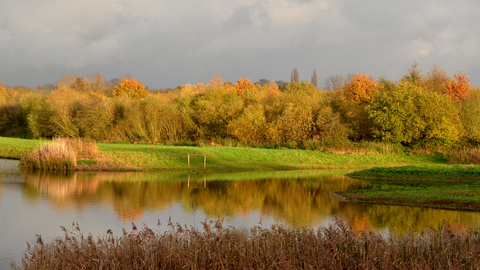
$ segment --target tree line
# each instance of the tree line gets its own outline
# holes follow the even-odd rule
[[[418,70],[415,63],[405,76],[395,81],[383,77],[375,79],[365,73],[346,76],[330,76],[326,79],[324,88],[318,88],[315,70],[311,81],[298,81],[298,70],[293,70],[290,83],[261,80],[254,84],[248,79],[239,79],[235,84],[226,82],[217,73],[208,83],[188,84],[166,91],[150,91],[133,77],[126,76],[113,82],[105,80],[98,74],[86,78],[72,75],[59,79],[54,86],[32,89],[20,86],[11,87],[0,84],[0,136],[32,138],[79,137],[100,141],[123,142],[170,143],[174,144],[229,140],[246,145],[261,146],[289,145],[297,147],[324,142],[346,141],[350,142],[375,141],[401,144],[405,146],[432,147],[475,146],[480,142],[480,90],[470,85],[470,79],[465,73],[457,72],[450,78],[440,66],[435,65],[425,74]]]

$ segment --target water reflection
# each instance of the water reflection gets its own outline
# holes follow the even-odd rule
[[[172,205],[177,203],[181,205],[185,214],[191,214],[201,209],[209,218],[248,217],[251,211],[259,212],[263,216],[269,216],[279,221],[291,224],[295,223],[302,226],[312,226],[318,223],[320,217],[335,215],[339,212],[339,204],[340,198],[331,193],[340,190],[347,190],[372,187],[370,184],[340,175],[321,176],[321,182],[318,175],[293,175],[288,178],[278,178],[235,181],[230,181],[222,175],[189,175],[183,174],[165,175],[142,173],[86,173],[56,174],[41,172],[32,172],[24,171],[23,176],[23,195],[26,200],[36,201],[40,197],[47,197],[57,209],[65,210],[69,207],[81,208],[91,202],[99,202],[104,205],[111,205],[120,220],[129,221],[135,221],[143,217],[145,211],[156,211],[165,209]]]
[[[371,228],[377,230],[387,230],[393,233],[403,233],[409,230],[417,232],[430,228],[437,228],[443,224],[446,223],[460,231],[464,231],[468,228],[472,228],[480,226],[480,213],[474,212],[467,212],[438,209],[414,207],[389,205],[367,204],[361,204],[346,202],[340,202],[340,214],[355,228],[359,229],[366,228]]]
[[[340,175],[330,175],[323,173],[276,173],[268,175],[256,174],[191,174],[111,173],[87,173],[57,174],[24,171],[23,176],[23,197],[34,202],[40,197],[47,197],[56,209],[67,212],[69,208],[82,209],[94,203],[112,208],[118,219],[127,222],[134,222],[143,218],[146,212],[158,213],[171,208],[175,205],[180,205],[184,215],[191,215],[199,211],[209,218],[246,219],[253,225],[259,217],[289,224],[314,227],[324,223],[333,217],[338,216],[348,221],[354,228],[361,229],[368,228],[398,233],[409,230],[418,231],[430,227],[436,227],[445,221],[461,229],[478,226],[480,219],[480,213],[454,211],[402,206],[361,204],[346,202],[332,192],[336,191],[371,188],[372,184]],[[245,176],[255,180],[244,180]]]
[[[338,172],[279,172],[257,173],[209,174],[101,173],[81,173],[59,174],[23,171],[18,168],[18,161],[0,160],[0,219],[2,226],[0,233],[0,269],[8,268],[10,260],[20,261],[22,252],[26,247],[25,241],[33,241],[35,233],[52,238],[62,234],[58,226],[68,227],[73,221],[78,222],[84,232],[100,235],[111,229],[117,234],[121,234],[121,227],[130,228],[129,222],[155,227],[159,218],[164,225],[170,216],[173,222],[195,226],[205,219],[225,218],[229,225],[237,227],[250,227],[262,220],[264,227],[276,222],[313,227],[328,224],[335,216],[347,220],[356,229],[370,228],[391,233],[404,232],[408,230],[419,231],[429,227],[435,227],[445,221],[462,230],[480,225],[480,213],[443,210],[398,206],[349,203],[332,193],[336,191],[371,188],[372,184],[343,176]]]

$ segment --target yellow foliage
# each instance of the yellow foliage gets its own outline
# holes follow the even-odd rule
[[[8,95],[7,89],[3,86],[3,83],[0,83],[0,106],[1,106],[5,103],[6,103]]]

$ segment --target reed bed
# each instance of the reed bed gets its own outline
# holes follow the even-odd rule
[[[45,143],[39,147],[30,152],[29,154],[21,156],[21,162],[22,166],[32,169],[57,170],[75,170],[77,158],[76,153],[73,147],[67,143],[65,139],[58,138],[53,140],[52,142]]]
[[[61,140],[65,142],[67,146],[68,146],[74,150],[76,154],[77,159],[87,160],[90,159],[95,159],[99,157],[100,155],[96,142],[94,140],[90,140],[81,138],[62,138],[56,140]]]
[[[346,222],[336,220],[332,225],[316,229],[304,228],[294,228],[276,225],[266,229],[257,226],[250,229],[236,229],[225,225],[221,222],[204,222],[202,231],[192,228],[188,229],[178,224],[169,223],[169,229],[163,232],[145,227],[139,231],[133,223],[133,230],[128,233],[124,230],[123,235],[119,237],[113,235],[109,229],[106,236],[95,239],[92,235],[83,236],[76,224],[76,230],[70,231],[62,228],[66,234],[47,243],[38,235],[36,243],[29,245],[24,255],[20,267],[12,262],[12,269],[476,269],[480,268],[480,229],[459,232],[446,225],[435,229],[429,229],[420,233],[408,233],[403,235],[385,236],[377,232],[353,230]]]
[[[448,157],[448,160],[449,164],[480,164],[480,148],[476,147],[478,148],[466,148],[462,150],[455,152]]]
[[[55,138],[50,142],[44,143],[39,147],[36,148],[28,154],[21,156],[21,160],[22,166],[32,169],[55,170],[63,170],[69,171],[77,169],[77,161],[82,161],[82,163],[95,164],[100,160],[102,160],[101,155],[94,140],[88,140],[80,138]]]

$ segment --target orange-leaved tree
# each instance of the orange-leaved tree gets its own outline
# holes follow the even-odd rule
[[[457,102],[462,101],[466,99],[469,93],[470,87],[470,79],[465,73],[455,72],[454,74],[454,78],[450,83],[445,85],[443,90],[444,94],[445,94],[454,101]]]
[[[278,88],[278,86],[275,81],[271,81],[268,86],[268,90],[267,95],[268,97],[272,97],[272,98],[278,95],[280,92]]]
[[[126,95],[131,98],[138,99],[144,98],[150,94],[149,90],[145,90],[145,85],[144,85],[139,82],[134,78],[130,79],[126,78],[123,80],[116,86],[115,87],[113,91],[113,95],[116,96]]]
[[[349,100],[355,103],[361,104],[368,103],[372,100],[378,87],[377,82],[366,74],[364,73],[357,73],[353,80],[346,86],[345,91],[345,97]]]
[[[247,78],[247,79],[240,78],[234,86],[237,92],[237,95],[241,96],[249,89],[254,89],[255,87],[250,80],[250,79]]]

